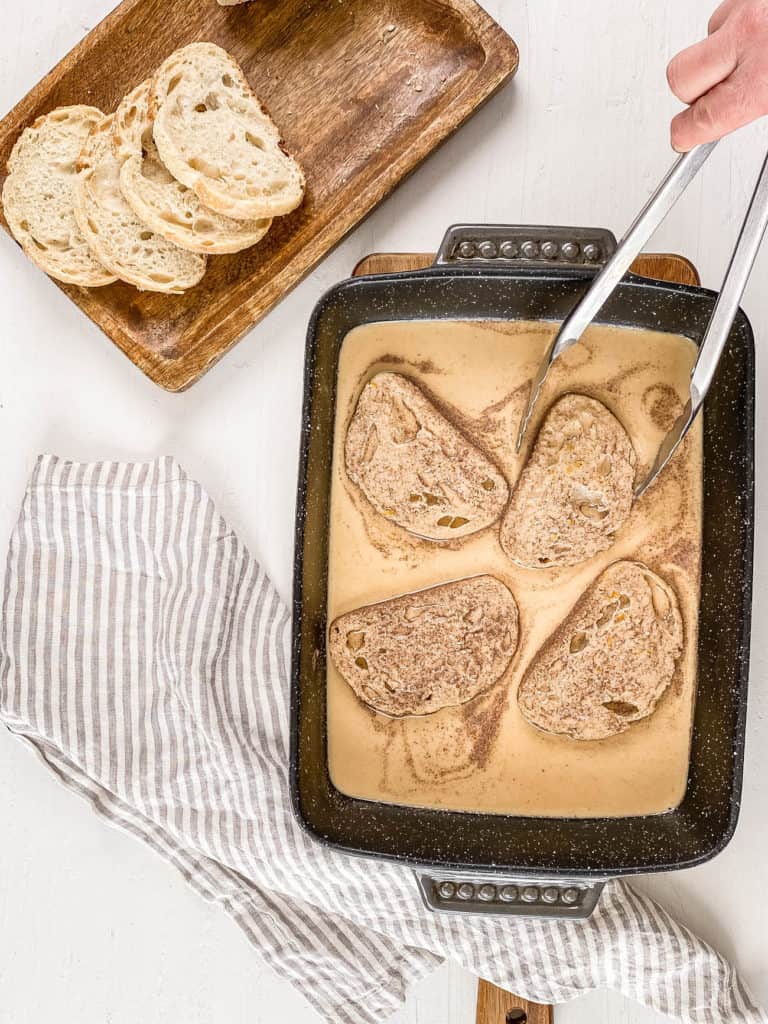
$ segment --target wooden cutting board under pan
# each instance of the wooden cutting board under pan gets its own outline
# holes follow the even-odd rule
[[[476,1024],[553,1024],[553,1007],[530,1002],[480,978],[478,984]],[[642,254],[635,262],[631,268],[634,273],[659,280],[698,286],[700,280],[698,272],[692,263],[682,256],[671,254]],[[435,254],[419,253],[376,253],[363,258],[353,270],[354,277],[369,274],[393,273],[423,269],[433,262]]]

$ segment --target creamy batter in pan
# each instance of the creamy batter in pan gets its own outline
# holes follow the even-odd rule
[[[521,612],[521,644],[507,674],[488,692],[464,705],[421,717],[390,719],[364,705],[328,659],[328,745],[331,780],[349,796],[425,806],[511,814],[577,817],[660,813],[680,804],[686,786],[696,669],[701,530],[702,428],[701,422],[657,485],[636,506],[610,549],[572,569],[531,570],[514,566],[500,548],[497,525],[461,541],[437,543],[419,539],[381,516],[350,481],[344,469],[343,442],[361,387],[374,373],[386,368],[406,375],[439,400],[465,431],[499,466],[513,486],[527,453],[516,454],[514,442],[527,384],[554,332],[553,325],[528,323],[424,321],[365,325],[352,330],[343,343],[339,362],[329,548],[329,621],[354,608],[450,580],[487,572],[509,585]],[[607,565],[618,559],[642,561],[670,582],[678,595],[684,624],[684,648],[675,677],[653,714],[610,739],[586,742],[540,732],[522,719],[515,694],[528,663],[582,593]],[[665,431],[682,409],[696,348],[687,338],[664,333],[597,325],[554,366],[537,418],[564,392],[586,394],[600,400],[619,418],[632,439],[641,467],[650,462]]]

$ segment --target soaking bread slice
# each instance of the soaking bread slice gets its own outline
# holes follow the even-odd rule
[[[519,686],[518,703],[524,718],[545,732],[566,734],[577,740],[593,740],[611,737],[626,730],[630,724],[651,714],[672,680],[683,645],[683,627],[677,597],[671,586],[641,563],[622,561],[609,566],[585,592],[570,613],[536,655]]]
[[[510,559],[520,565],[536,568],[575,565],[608,548],[615,533],[627,519],[632,506],[636,456],[630,440],[622,425],[602,403],[581,395],[569,394],[557,401],[547,414],[505,513],[500,535],[501,544]]]
[[[262,108],[236,61],[216,44],[200,42],[188,45],[170,55],[159,68],[154,78],[151,111],[154,121],[154,137],[161,160],[176,179],[193,190],[204,205],[228,217],[244,220],[275,217],[289,213],[301,203],[304,191],[304,175],[296,161],[282,150],[278,128]]]
[[[39,118],[24,131],[14,146],[8,161],[8,172],[2,195],[4,213],[11,231],[27,256],[45,272],[62,282],[89,287],[110,284],[117,279],[94,255],[76,222],[73,208],[77,158],[90,129],[103,119],[102,112],[91,106],[70,106],[59,108]]]
[[[430,540],[439,541],[464,537],[491,525],[500,517],[508,496],[506,481],[495,465],[446,418],[414,383],[400,374],[383,372],[374,376],[363,388],[347,432],[345,447],[345,462],[348,475],[379,513],[410,532]]]
[[[75,201],[75,216],[85,238],[102,263],[113,273],[142,290],[178,294],[198,283],[206,270],[206,257],[183,250],[156,234],[138,219],[124,198],[119,183],[119,164],[112,150],[111,137],[114,117],[110,115],[94,126],[85,143],[79,159]]]
[[[225,217],[204,206],[193,191],[176,180],[162,164],[153,140],[149,104],[151,80],[146,80],[125,97],[116,111],[112,134],[112,145],[120,166],[120,185],[124,196],[138,218],[157,234],[183,248],[197,253],[218,254],[238,252],[259,242],[270,228],[271,219],[240,221]]]
[[[392,717],[423,715],[469,701],[495,684],[507,669],[518,645],[518,609],[513,596],[504,584],[492,576],[483,575],[433,587],[362,608],[338,617],[330,626],[329,649],[336,667],[360,699],[378,711]]]

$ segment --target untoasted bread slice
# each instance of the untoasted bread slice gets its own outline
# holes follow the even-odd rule
[[[94,127],[86,140],[78,162],[78,172],[75,193],[75,215],[79,226],[88,243],[99,259],[111,272],[142,290],[178,294],[198,283],[206,271],[206,258],[182,249],[156,234],[138,219],[124,198],[119,183],[119,166],[111,145],[113,116],[108,116]]]
[[[518,703],[524,718],[545,732],[565,734],[579,740],[603,739],[621,733],[634,722],[651,714],[672,680],[683,645],[683,625],[676,594],[669,584],[640,563],[621,561],[609,566],[586,591],[563,622],[536,655],[519,686]]]
[[[575,565],[608,548],[616,532],[628,517],[632,506],[636,456],[631,442],[622,425],[602,403],[581,395],[569,394],[557,401],[547,414],[505,513],[500,534],[501,544],[510,559],[520,565],[536,568]]]
[[[491,525],[500,517],[508,496],[507,483],[497,467],[448,420],[413,382],[400,374],[383,372],[374,376],[363,388],[347,432],[345,452],[346,473],[380,514],[412,533],[430,540],[439,541],[461,538]]]
[[[161,160],[176,179],[193,190],[204,205],[226,216],[243,220],[273,217],[289,213],[301,203],[304,192],[304,175],[296,161],[282,150],[279,130],[253,93],[239,65],[227,52],[214,44],[201,42],[188,45],[170,55],[159,68],[153,81],[151,112],[154,122],[154,137]]]
[[[8,173],[3,190],[3,208],[9,228],[27,256],[46,273],[62,282],[89,287],[102,286],[117,280],[94,255],[76,222],[73,209],[77,159],[88,132],[105,116],[98,109],[88,106],[70,106],[59,108],[39,118],[24,131],[14,146],[8,161]]]
[[[189,251],[207,254],[220,254],[237,252],[254,245],[262,239],[271,225],[271,220],[240,221],[225,217],[204,206],[193,191],[176,180],[161,162],[154,143],[149,108],[151,80],[146,80],[125,97],[116,111],[112,134],[113,150],[120,164],[120,185],[124,196],[138,218],[158,235]]]
[[[329,648],[336,667],[360,699],[378,711],[392,717],[423,715],[469,701],[495,684],[507,670],[518,644],[518,610],[513,596],[504,584],[492,576],[484,575],[426,589],[355,610],[336,619],[330,627]]]

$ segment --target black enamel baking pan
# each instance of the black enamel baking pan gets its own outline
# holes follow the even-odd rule
[[[330,493],[337,368],[341,344],[352,327],[375,321],[454,319],[561,320],[572,309],[616,244],[610,232],[594,229],[457,226],[448,230],[435,265],[423,271],[347,279],[327,292],[315,308],[308,328],[295,551],[290,777],[294,810],[303,827],[321,841],[343,851],[409,863],[419,870],[423,898],[436,910],[583,916],[591,911],[605,877],[689,867],[717,855],[734,833],[740,805],[747,700],[753,551],[754,339],[747,317],[739,311],[705,408],[703,549],[697,687],[688,784],[682,804],[668,813],[638,817],[577,819],[525,817],[424,809],[353,799],[333,788],[328,769],[326,725],[326,617]],[[628,275],[599,314],[598,322],[667,331],[700,343],[714,304],[715,293],[702,288],[653,281]]]

